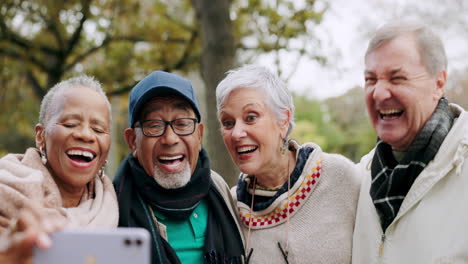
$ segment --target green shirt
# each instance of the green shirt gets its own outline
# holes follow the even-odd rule
[[[174,221],[169,219],[164,215],[154,210],[154,215],[157,217],[158,221],[166,226],[166,230],[168,241],[171,246],[175,251],[182,264],[203,263],[203,257],[206,231],[208,216],[208,206],[207,202],[204,198],[194,210],[188,220],[178,221]]]

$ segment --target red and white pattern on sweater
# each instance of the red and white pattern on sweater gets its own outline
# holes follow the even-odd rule
[[[307,174],[303,180],[300,186],[289,198],[289,217],[291,217],[304,203],[310,195],[315,187],[317,182],[321,175],[322,164],[321,159],[315,161],[315,163],[310,170],[310,174]],[[255,229],[272,227],[285,222],[288,216],[287,212],[288,208],[287,193],[286,196],[276,209],[269,213],[260,215],[259,212],[252,212],[251,228]],[[243,224],[248,227],[251,215],[250,214],[250,208],[238,207],[240,217]]]

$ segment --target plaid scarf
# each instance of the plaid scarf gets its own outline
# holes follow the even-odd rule
[[[370,195],[372,199],[380,218],[382,228],[384,232],[396,216],[403,201],[415,180],[420,173],[435,156],[448,133],[453,123],[454,117],[449,108],[447,99],[442,97],[430,119],[426,123],[421,131],[416,137],[410,146],[402,159],[398,162],[393,155],[392,149],[390,145],[378,139],[378,141],[371,166],[371,171],[372,181],[370,191]]]

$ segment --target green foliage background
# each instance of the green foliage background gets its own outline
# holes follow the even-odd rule
[[[63,1],[41,0],[3,0],[0,4],[0,155],[12,152],[21,153],[28,147],[34,146],[34,126],[37,122],[40,99],[52,85],[71,76],[83,73],[94,75],[103,85],[111,100],[113,107],[113,141],[112,152],[115,162],[111,166],[115,168],[128,151],[123,138],[123,131],[127,125],[126,109],[128,92],[136,82],[155,69],[173,71],[186,76],[200,75],[200,57],[202,53],[201,32],[191,1],[113,0],[75,0]],[[320,24],[327,9],[327,1],[303,0],[301,7],[294,0],[232,0],[230,7],[236,51],[237,65],[248,63],[260,55],[267,54],[275,58],[273,67],[286,82],[293,71],[286,73],[280,67],[285,51],[298,58],[305,57],[324,63],[327,58],[323,56],[320,41],[313,32]],[[294,95],[296,128],[291,135],[300,142],[315,142],[328,152],[340,153],[355,161],[372,148],[377,138],[368,120],[364,104],[362,87],[355,87],[343,95],[323,100],[319,100],[298,94]],[[199,101],[204,105],[212,103],[203,98],[203,82],[199,79],[193,83],[197,88]]]

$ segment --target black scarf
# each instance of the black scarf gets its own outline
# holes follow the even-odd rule
[[[441,98],[434,112],[421,131],[416,137],[408,149],[401,161],[397,162],[393,154],[391,146],[379,139],[376,148],[371,167],[371,171],[372,181],[370,190],[370,194],[380,218],[382,228],[384,232],[396,216],[403,201],[417,177],[420,173],[435,156],[448,133],[453,123],[454,117],[445,98]]]
[[[170,219],[186,219],[202,199],[206,199],[209,208],[204,258],[206,263],[240,263],[244,252],[241,237],[229,210],[221,195],[211,180],[209,162],[206,152],[201,150],[195,171],[187,185],[178,189],[167,190],[158,185],[151,177],[147,175],[133,156],[129,154],[123,162],[117,173],[114,183],[119,203],[119,226],[130,227],[143,227],[150,231],[153,240],[152,253],[152,263],[181,263],[175,252],[166,240],[162,238],[152,218],[148,205],[164,214]]]

